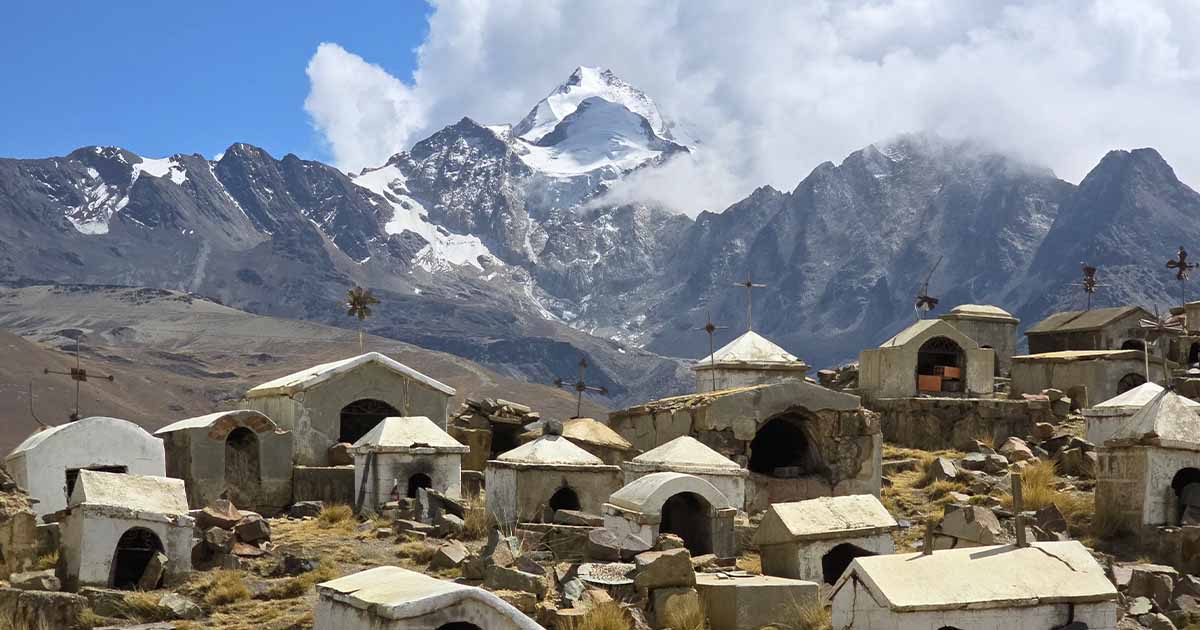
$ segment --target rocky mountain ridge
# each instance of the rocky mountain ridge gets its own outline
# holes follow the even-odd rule
[[[604,204],[611,183],[697,148],[674,139],[674,126],[648,97],[607,71],[583,67],[514,125],[485,125],[464,117],[375,168],[352,174],[289,154],[278,160],[250,144],[234,144],[216,160],[181,154],[154,161],[117,148],[86,147],[61,158],[0,161],[0,280],[10,284],[87,283],[161,287],[201,293],[247,311],[347,325],[338,300],[355,283],[374,288],[387,304],[367,326],[371,332],[477,360],[504,374],[541,382],[572,374],[581,354],[593,364],[589,378],[613,391],[606,404],[623,404],[691,389],[686,363],[666,357],[699,357],[709,342],[697,329],[709,316],[730,328],[717,334],[719,344],[745,329],[745,293],[730,285],[749,276],[769,286],[755,292],[754,328],[817,367],[848,360],[912,322],[915,288],[941,256],[930,287],[945,309],[964,302],[998,303],[1030,324],[1051,310],[1083,306],[1077,284],[1080,259],[1100,266],[1104,289],[1096,303],[1176,303],[1180,289],[1160,267],[1177,245],[1196,242],[1200,196],[1181,182],[1153,149],[1111,152],[1077,187],[1049,171],[973,143],[914,133],[853,152],[839,164],[822,163],[787,193],[765,185],[720,213],[702,213],[694,219],[654,204]]]

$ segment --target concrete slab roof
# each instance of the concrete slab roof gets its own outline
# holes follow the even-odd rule
[[[115,507],[137,512],[171,515],[187,515],[188,509],[184,480],[172,478],[92,471],[81,470],[68,504],[71,508],[82,505]]]
[[[544,435],[500,455],[494,461],[504,464],[511,464],[541,466],[604,466],[603,461],[562,436],[554,435]]]
[[[750,329],[710,355],[696,361],[692,369],[701,370],[724,367],[751,367],[797,369],[808,369],[806,363],[756,332]]]
[[[661,515],[661,509],[666,500],[680,493],[689,493],[701,496],[714,509],[729,509],[733,508],[727,497],[708,481],[690,474],[673,472],[657,472],[642,476],[611,494],[606,505],[625,510],[654,516]]]
[[[827,388],[800,379],[777,383],[742,387],[670,397],[647,402],[631,407],[611,412],[609,418],[661,413],[675,410],[708,407],[719,404],[723,399],[743,397],[756,402],[772,400],[779,401],[788,401],[789,405],[802,406],[813,411],[822,409],[843,410],[857,409],[862,404],[859,397]]]
[[[259,411],[243,409],[223,411],[177,421],[155,431],[154,435],[158,436],[182,430],[209,429],[224,419],[229,418],[244,421],[252,421],[256,424],[266,422],[274,429],[276,425],[266,415]]]
[[[978,347],[978,343],[947,322],[941,319],[928,319],[917,321],[881,344],[879,348],[890,348],[904,346],[924,336],[941,336],[951,339],[965,349]]]
[[[695,474],[703,474],[748,476],[748,472],[739,465],[691,436],[684,435],[669,441],[626,462],[626,467],[632,470],[665,470]]]
[[[370,352],[350,358],[318,365],[263,383],[247,391],[246,396],[250,398],[273,395],[291,395],[310,388],[369,363],[380,365],[394,372],[422,383],[449,396],[455,395],[455,389],[389,357],[377,352]]]
[[[1165,389],[1160,385],[1153,382],[1146,382],[1119,395],[1097,404],[1092,408],[1141,408],[1161,393]],[[1200,407],[1200,403],[1185,397],[1181,402],[1186,406]]]
[[[949,313],[941,317],[944,318],[960,318],[981,319],[998,320],[1015,322],[1019,321],[1009,312],[999,307],[992,305],[968,304],[962,304],[951,309]]]
[[[592,418],[573,418],[563,422],[562,435],[574,443],[584,443],[624,451],[632,449],[632,444],[604,423]],[[534,439],[543,435],[544,420],[531,423],[532,429],[522,434],[521,439]]]
[[[1143,354],[1141,350],[1131,349],[1123,350],[1077,350],[1059,351],[1025,355],[1018,355],[1011,358],[1015,361],[1025,361],[1036,362],[1040,361],[1063,362],[1102,360],[1143,360]],[[1152,358],[1152,363],[1156,361],[1161,363],[1161,358]]]
[[[822,497],[804,501],[772,504],[768,509],[755,534],[755,543],[761,546],[808,540],[855,537],[886,533],[898,528],[898,523],[874,495],[848,495],[850,496]]]
[[[437,452],[454,453],[466,453],[470,448],[460,443],[426,416],[411,416],[407,417],[387,417],[352,445],[352,450],[356,452],[403,452],[418,448],[428,448]]]
[[[910,553],[856,558],[834,587],[835,593],[853,580],[861,581],[877,602],[896,612],[1024,607],[1056,603],[1073,603],[1117,600],[1117,591],[1087,548],[1077,541],[1031,543],[1029,547],[1003,546],[976,547],[936,551],[929,555]]]
[[[1054,313],[1026,330],[1026,335],[1086,332],[1100,329],[1119,319],[1134,313],[1139,313],[1144,317],[1151,317],[1150,313],[1141,307],[1137,306],[1114,307],[1094,309],[1086,311],[1070,311]]]
[[[472,601],[494,610],[519,630],[544,630],[544,628],[492,593],[480,588],[437,579],[420,573],[393,566],[381,566],[318,584],[316,588],[320,596],[366,611],[379,618],[391,620],[413,619],[434,613],[467,601]]]
[[[1171,390],[1164,390],[1158,394],[1135,413],[1121,424],[1105,444],[1109,446],[1125,444],[1141,444],[1200,451],[1200,415],[1197,404]]]
[[[120,426],[124,430],[135,430],[150,437],[149,433],[136,424],[123,419],[100,416],[91,416],[72,422],[43,429],[31,435],[23,441],[7,456],[12,457],[32,450],[52,437],[61,437],[76,433],[85,433],[90,430],[105,431],[112,430],[106,427]]]

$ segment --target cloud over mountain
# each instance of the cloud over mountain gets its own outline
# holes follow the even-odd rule
[[[902,0],[783,4],[633,0],[619,5],[512,0],[489,2],[435,1],[426,40],[418,50],[418,68],[409,84],[334,44],[322,44],[308,64],[311,92],[305,106],[341,168],[372,167],[464,114],[486,124],[517,123],[553,84],[578,64],[604,66],[645,91],[701,145],[662,173],[632,179],[614,193],[646,198],[644,191],[688,214],[719,209],[763,183],[790,190],[802,176],[830,155],[843,155],[872,141],[913,130],[928,130],[947,137],[971,137],[1052,167],[1061,177],[1078,182],[1099,155],[1114,147],[1157,146],[1187,180],[1200,177],[1200,157],[1190,150],[1200,139],[1200,131],[1191,122],[1191,105],[1200,97],[1200,17],[1184,3],[1131,1],[948,3]]]

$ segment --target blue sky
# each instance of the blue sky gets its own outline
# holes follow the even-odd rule
[[[302,105],[310,87],[304,69],[321,41],[335,41],[354,50],[406,82],[411,80],[417,45],[427,36],[427,5],[417,0],[361,0],[346,3],[308,2],[245,3],[222,0],[190,3],[110,2],[6,3],[0,27],[0,157],[41,157],[64,154],[84,145],[118,145],[152,158],[178,153],[216,154],[235,141],[262,146],[277,157],[291,152],[307,158],[326,159],[329,153],[321,136],[314,131]]]

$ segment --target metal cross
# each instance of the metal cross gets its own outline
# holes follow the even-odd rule
[[[89,375],[88,371],[80,366],[79,342],[82,335],[76,335],[74,352],[76,365],[68,371],[52,370],[48,368],[44,369],[44,374],[52,374],[69,376],[75,383],[75,410],[68,419],[73,422],[80,419],[79,408],[79,404],[80,384],[89,380]],[[111,375],[91,375],[91,377],[112,382],[115,378]]]
[[[747,289],[747,331],[752,330],[752,291],[756,288],[764,288],[768,285],[753,282],[750,274],[748,271],[747,278],[744,282],[734,283],[734,286],[739,286]]]
[[[717,391],[717,386],[715,364],[714,333],[718,330],[726,329],[729,327],[716,325],[712,322],[711,315],[709,311],[708,320],[705,326],[692,329],[697,331],[702,330],[707,332],[709,338],[710,352],[710,358],[713,369],[711,370],[712,374],[712,388],[714,392]]]
[[[1186,305],[1186,287],[1185,282],[1189,277],[1189,271],[1197,266],[1197,264],[1187,262],[1188,255],[1184,247],[1181,245],[1178,250],[1177,257],[1174,259],[1168,260],[1166,264],[1167,268],[1176,269],[1176,279],[1180,282],[1181,292],[1181,304]]]
[[[1176,315],[1161,317],[1156,304],[1154,319],[1139,319],[1139,327],[1146,331],[1144,354],[1146,377],[1147,382],[1151,381],[1149,366],[1149,344],[1153,343],[1157,348],[1160,340],[1166,337],[1177,337],[1186,334],[1184,315]],[[1170,375],[1167,369],[1165,351],[1163,357],[1164,385],[1170,386]]]
[[[578,380],[573,383],[569,383],[560,378],[555,379],[554,384],[559,387],[573,388],[577,393],[577,412],[575,418],[581,417],[581,413],[582,397],[584,392],[594,392],[604,394],[608,393],[607,387],[599,387],[589,386],[585,380],[585,375],[588,364],[585,358],[581,358],[579,364],[579,373]]]
[[[1090,265],[1085,262],[1080,262],[1083,275],[1081,285],[1085,292],[1087,299],[1087,305],[1086,310],[1090,311],[1092,303],[1092,296],[1097,288],[1109,286],[1102,284],[1098,284],[1096,280],[1097,267]]]

